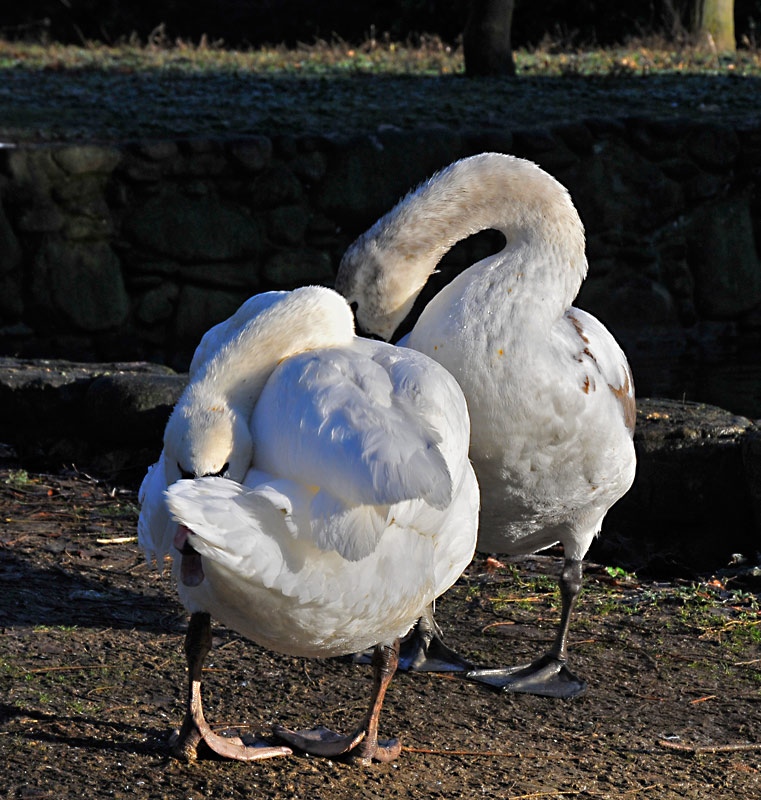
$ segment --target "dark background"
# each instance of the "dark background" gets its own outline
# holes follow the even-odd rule
[[[221,0],[196,4],[181,0],[33,0],[24,3],[6,1],[0,15],[0,36],[9,39],[49,39],[75,44],[94,39],[111,44],[134,33],[144,42],[162,22],[167,36],[197,42],[204,33],[210,41],[224,40],[227,45],[235,46],[305,42],[336,37],[355,43],[388,33],[392,40],[414,39],[421,34],[438,34],[446,43],[455,44],[465,25],[469,0],[368,0],[359,4],[354,0]],[[547,36],[561,46],[613,45],[637,37],[661,34],[669,38],[683,36],[689,0],[584,0],[517,0],[512,31],[514,47],[537,45]],[[737,42],[754,44],[761,35],[761,0],[735,0],[735,18]]]

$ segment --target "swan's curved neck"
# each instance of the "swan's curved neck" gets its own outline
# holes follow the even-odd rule
[[[305,287],[289,293],[281,300],[267,308],[241,327],[199,368],[195,381],[204,392],[221,398],[240,413],[246,413],[252,410],[268,378],[280,362],[298,353],[321,347],[347,345],[355,336],[352,314],[345,300],[335,292],[324,287]]]
[[[361,325],[372,332],[389,336],[410,310],[412,303],[443,255],[461,239],[485,229],[497,229],[505,235],[506,245],[490,265],[504,267],[504,281],[512,274],[525,271],[525,280],[534,287],[533,296],[541,297],[549,313],[559,315],[568,307],[577,293],[586,272],[585,247],[583,225],[565,187],[531,162],[502,154],[488,153],[455,162],[409,195],[362,236],[346,251],[335,287],[358,305],[357,315]],[[372,330],[379,325],[384,331]]]

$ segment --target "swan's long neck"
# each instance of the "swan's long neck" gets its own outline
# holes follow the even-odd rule
[[[298,353],[322,347],[346,345],[354,338],[354,327],[352,313],[345,300],[335,292],[324,287],[308,286],[285,294],[282,299],[259,313],[246,324],[200,367],[196,381],[205,387],[204,391],[224,397],[229,405],[244,413],[252,410],[269,376],[280,362]]]
[[[335,292],[323,287],[305,287],[275,298],[267,297],[260,303],[247,304],[245,310],[253,312],[251,318],[231,327],[228,339],[200,363],[172,413],[165,431],[165,454],[176,467],[198,475],[217,474],[227,465],[227,475],[241,481],[251,462],[252,444],[249,428],[251,414],[267,380],[280,362],[298,353],[317,348],[349,344],[354,336],[352,312],[345,300]]]
[[[506,155],[486,153],[456,162],[416,189],[349,247],[339,270],[336,286],[349,300],[358,302],[357,318],[364,329],[388,338],[409,311],[415,299],[443,255],[461,239],[485,229],[497,229],[505,235],[506,247],[492,259],[501,273],[525,273],[525,280],[533,286],[532,297],[541,298],[544,314],[556,317],[563,313],[577,293],[586,272],[586,262],[583,225],[565,187],[531,162]]]

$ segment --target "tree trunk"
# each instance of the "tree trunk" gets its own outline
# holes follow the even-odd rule
[[[511,47],[511,23],[515,0],[471,0],[469,17],[463,35],[463,43],[466,75],[471,76],[500,75],[515,75],[516,70]]]
[[[734,0],[692,0],[691,19],[691,30],[696,35],[698,47],[723,52],[734,52],[736,48],[734,28]]]

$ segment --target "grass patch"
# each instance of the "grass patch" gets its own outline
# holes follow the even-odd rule
[[[91,141],[200,137],[213,138],[258,134],[368,133],[386,125],[404,129],[438,126],[469,130],[532,127],[593,117],[688,116],[726,123],[758,113],[761,71],[761,51],[746,48],[732,55],[708,54],[684,47],[668,49],[659,41],[603,50],[558,52],[554,46],[515,51],[518,78],[465,78],[462,52],[430,36],[413,45],[374,38],[356,46],[341,41],[232,51],[206,42],[195,44],[158,38],[146,44],[134,41],[115,46],[92,43],[85,46],[40,45],[0,41],[0,142]]]
[[[117,71],[121,73],[167,71],[194,74],[212,72],[303,75],[308,76],[345,75],[456,75],[464,73],[464,60],[461,46],[452,47],[436,36],[424,35],[415,42],[394,42],[387,37],[371,38],[358,45],[336,39],[288,48],[283,45],[236,50],[226,48],[202,38],[198,44],[158,35],[145,44],[134,38],[114,46],[92,41],[83,46],[0,41],[0,69]],[[532,49],[516,49],[514,56],[519,75],[620,77],[637,75],[722,73],[761,76],[761,50],[754,48],[740,49],[735,54],[708,52],[686,46],[674,46],[661,39],[634,41],[618,47],[592,50],[562,50],[550,41]]]
[[[25,487],[33,483],[26,470],[20,469],[18,470],[11,470],[8,474],[4,481],[8,486],[19,488]]]

